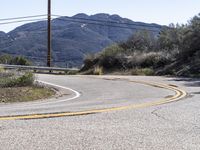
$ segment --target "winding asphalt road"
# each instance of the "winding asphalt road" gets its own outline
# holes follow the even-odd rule
[[[156,149],[200,149],[200,80],[168,78],[162,77],[145,77],[123,76],[66,76],[44,75],[37,75],[37,79],[44,84],[48,84],[59,89],[60,93],[57,97],[46,100],[41,100],[33,102],[16,104],[0,104],[0,149],[7,150],[11,149],[15,150],[28,149],[104,149]]]

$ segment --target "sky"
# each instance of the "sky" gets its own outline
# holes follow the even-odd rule
[[[200,13],[200,0],[52,0],[52,14],[67,16],[72,16],[78,13],[85,13],[89,15],[100,13],[118,14],[122,17],[132,19],[130,20],[150,23],[157,23],[163,25],[168,25],[171,23],[177,23],[184,24],[194,16]],[[0,0],[0,19],[27,16],[46,14],[47,12],[47,0]],[[0,25],[0,31],[8,32],[20,25],[25,23],[15,23],[17,24]]]

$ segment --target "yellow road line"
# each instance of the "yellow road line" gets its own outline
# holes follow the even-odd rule
[[[151,82],[151,83],[143,81],[132,81],[132,80],[129,82],[133,82],[147,85],[162,88],[167,89],[175,92],[176,94],[173,96],[169,98],[164,98],[160,100],[138,104],[134,104],[126,106],[117,107],[111,108],[99,109],[89,110],[77,112],[66,112],[58,113],[42,114],[38,114],[22,115],[8,116],[4,116],[0,117],[0,120],[8,120],[27,119],[35,119],[50,118],[57,117],[74,116],[85,115],[90,114],[106,112],[123,110],[130,109],[146,108],[147,107],[155,106],[177,101],[185,97],[187,94],[185,91],[174,86],[167,85],[158,83],[155,83]]]

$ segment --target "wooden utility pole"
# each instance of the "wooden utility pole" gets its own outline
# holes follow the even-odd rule
[[[50,67],[51,67],[51,0],[48,0],[48,39],[47,42],[48,40],[47,46],[48,44],[47,60],[47,66]]]

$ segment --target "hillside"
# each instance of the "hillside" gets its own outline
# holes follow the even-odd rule
[[[52,20],[52,48],[53,62],[55,66],[81,66],[83,62],[83,58],[89,53],[94,53],[98,52],[104,48],[116,42],[126,41],[131,35],[139,29],[143,29],[150,30],[154,30],[154,34],[157,34],[160,30],[161,26],[156,24],[147,24],[139,22],[135,22],[117,15],[102,14],[98,14],[89,16],[85,14],[78,14],[72,17],[63,17],[57,18]],[[26,57],[32,61],[36,65],[46,65],[47,38],[46,40],[47,34],[47,21],[41,21],[39,22],[29,23],[21,26],[8,33],[0,32],[0,55],[3,54],[22,55]],[[108,26],[98,25],[95,24],[96,22],[92,24],[88,24],[90,19],[95,20],[103,20],[102,24],[106,24],[107,21],[109,24]],[[112,22],[124,23],[119,25],[124,28],[114,27]],[[148,25],[148,27],[145,26]]]
[[[126,41],[109,46],[104,49],[100,52],[93,55],[88,55],[84,61],[84,65],[81,70],[82,74],[107,74],[116,73],[121,74],[144,75],[168,75],[190,77],[200,77],[200,13],[187,22],[189,23],[183,25],[176,25],[172,24],[168,27],[163,27],[158,36],[156,37],[151,33],[144,31],[137,32]]]

